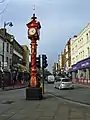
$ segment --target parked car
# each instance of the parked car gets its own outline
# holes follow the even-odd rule
[[[69,88],[72,89],[74,88],[74,85],[71,79],[69,78],[63,78],[59,77],[55,79],[54,86],[55,88],[62,89],[68,88],[69,90]]]
[[[54,75],[49,75],[47,78],[47,83],[54,83],[55,79]]]

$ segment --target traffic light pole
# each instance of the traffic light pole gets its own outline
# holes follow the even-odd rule
[[[47,61],[47,56],[44,54],[42,54],[42,70],[43,82],[43,95],[44,93],[44,80],[45,78],[44,73],[44,69],[48,66]]]
[[[42,78],[43,86],[43,95],[44,93],[44,68],[42,68],[42,74],[43,80]]]

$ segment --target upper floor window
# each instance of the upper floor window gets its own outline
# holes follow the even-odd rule
[[[86,35],[88,41],[88,32]]]
[[[9,52],[9,43],[7,43],[7,52]]]
[[[4,41],[3,43],[3,53],[4,51]]]
[[[77,51],[77,44],[75,47]]]
[[[13,49],[11,44],[10,46],[10,53],[11,55],[13,53]]]
[[[90,48],[89,47],[87,48],[88,52],[88,56],[90,56]]]
[[[83,50],[82,53],[83,55],[82,55],[84,59],[84,52]]]
[[[8,57],[6,57],[6,61],[8,65]]]
[[[76,57],[76,62],[78,59],[78,54]]]
[[[10,66],[12,63],[12,59],[10,59]]]
[[[74,53],[74,48],[72,48],[72,53]]]
[[[90,37],[90,30],[89,32],[89,39]]]

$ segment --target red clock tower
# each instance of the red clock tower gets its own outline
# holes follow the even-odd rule
[[[30,50],[31,48],[31,55],[30,53],[31,57],[31,71],[30,76],[31,76],[29,84],[29,86],[26,90],[26,99],[41,99],[42,97],[42,88],[38,87],[37,78],[37,73],[36,62],[37,48],[37,40],[39,40],[40,34],[40,29],[41,27],[40,22],[37,21],[37,17],[35,15],[34,13],[32,17],[31,16],[31,21],[27,24],[28,30],[28,39],[32,40],[31,41],[31,45],[30,43],[31,47]]]

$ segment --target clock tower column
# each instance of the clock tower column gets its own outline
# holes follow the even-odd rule
[[[27,24],[28,30],[28,39],[32,40],[31,41],[31,55],[30,53],[31,57],[31,71],[30,76],[31,76],[29,84],[29,86],[26,90],[26,99],[41,99],[42,97],[42,87],[41,89],[39,85],[38,87],[37,77],[37,73],[36,62],[37,48],[37,40],[39,40],[39,35],[41,26],[39,21],[38,23],[37,19],[36,21],[37,18],[34,13],[33,16],[34,17],[32,17],[30,22]]]

